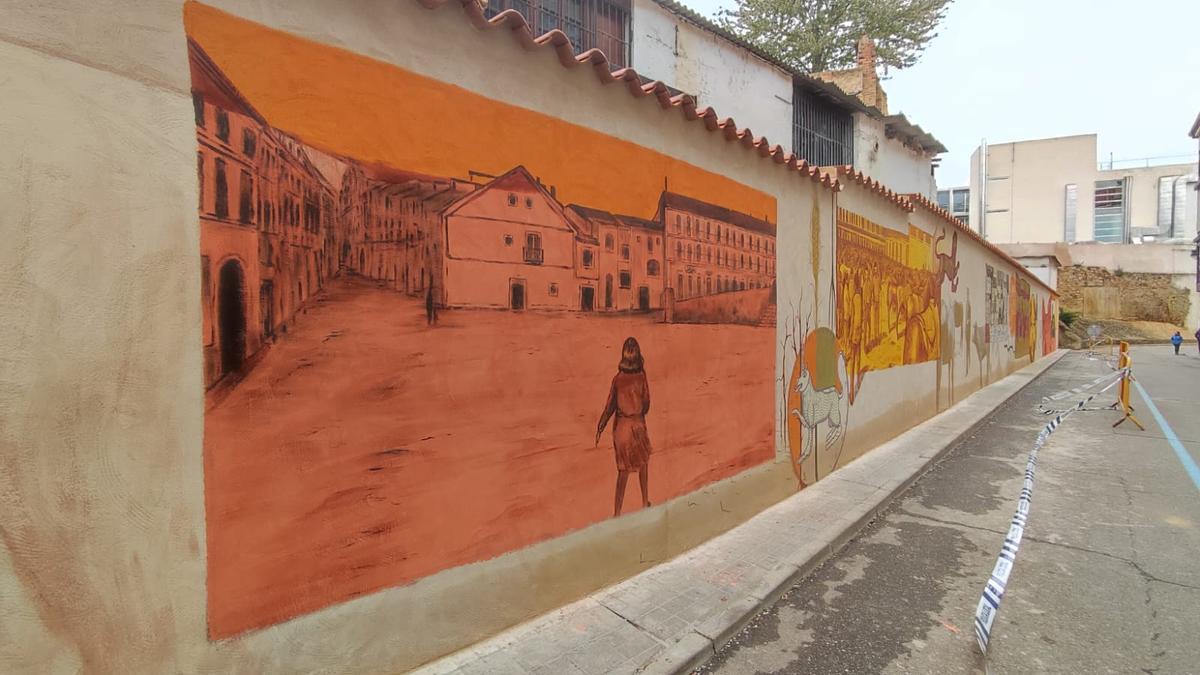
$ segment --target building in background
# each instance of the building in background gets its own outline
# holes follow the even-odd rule
[[[938,155],[947,151],[938,140],[900,114],[891,114],[877,71],[874,44],[864,37],[860,42],[855,68],[814,74],[801,73],[674,0],[490,0],[485,13],[492,17],[509,8],[521,12],[537,36],[556,27],[568,35],[577,54],[596,47],[605,53],[612,67],[632,66],[645,81],[660,81],[674,92],[692,95],[699,108],[712,107],[721,117],[733,117],[737,125],[788,149],[817,166],[851,165],[901,193],[919,193],[933,200],[936,190],[934,174]]]
[[[1195,208],[1196,214],[1195,225],[1197,232],[1197,236],[1193,238],[1193,248],[1191,254],[1196,263],[1196,291],[1200,293],[1200,208]],[[1200,115],[1199,113],[1189,132],[1189,136],[1194,139],[1200,140]],[[1200,182],[1195,187],[1197,191],[1200,191]],[[1200,155],[1198,155],[1198,166],[1200,166]],[[1200,197],[1195,201],[1200,203]]]
[[[969,213],[970,189],[966,186],[938,190],[936,201],[941,208],[949,212],[964,225],[970,226]]]
[[[968,223],[993,243],[1068,243],[1092,241],[1117,244],[1193,238],[1197,235],[1195,218],[1197,163],[1154,164],[1152,160],[1098,162],[1096,134],[981,145],[972,156]]]

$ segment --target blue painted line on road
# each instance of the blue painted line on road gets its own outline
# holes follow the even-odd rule
[[[1200,468],[1179,439],[1165,418],[1160,412],[1147,392],[1138,380],[1133,380],[1139,393],[1157,422],[1181,463],[1184,467],[1196,488],[1200,491]]]

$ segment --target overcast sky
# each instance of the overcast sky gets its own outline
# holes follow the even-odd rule
[[[941,187],[967,184],[970,154],[985,137],[991,143],[1097,132],[1102,159],[1162,158],[1151,163],[1196,162],[1196,142],[1186,135],[1200,110],[1200,0],[955,0],[937,36],[914,67],[890,73],[885,83],[891,113],[902,112],[949,147],[936,176]],[[721,8],[734,6],[733,0],[680,0],[709,17]]]

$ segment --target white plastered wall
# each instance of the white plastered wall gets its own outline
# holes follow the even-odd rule
[[[854,113],[854,146],[855,168],[886,184],[895,191],[904,194],[921,194],[932,200],[936,197],[936,186],[932,171],[932,160],[916,152],[897,139],[887,137],[884,121],[862,113]]]
[[[656,79],[696,97],[699,107],[711,106],[721,118],[733,117],[740,128],[750,128],[756,137],[764,136],[772,143],[790,150],[792,141],[792,82],[791,75],[736,45],[673,14],[651,0],[633,0],[633,66],[640,74]]]

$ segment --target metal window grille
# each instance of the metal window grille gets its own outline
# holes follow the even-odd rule
[[[485,11],[486,16],[490,18],[510,9],[520,12],[526,19],[535,35],[540,35],[555,29],[561,30],[569,38],[576,53],[582,53],[590,49],[599,49],[606,55],[612,65],[619,68],[627,67],[630,62],[630,2],[625,0],[490,0]]]
[[[1076,184],[1066,184],[1065,189],[1064,220],[1064,242],[1074,242],[1076,238],[1077,202],[1078,189]]]
[[[1094,239],[1101,242],[1118,243],[1125,243],[1125,180],[1112,180],[1096,181],[1094,201]]]
[[[853,119],[851,114],[824,100],[804,89],[798,87],[793,90],[793,150],[797,156],[819,166],[845,165],[853,163]]]

